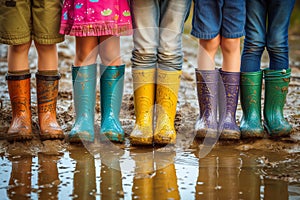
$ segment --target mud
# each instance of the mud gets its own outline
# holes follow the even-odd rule
[[[284,115],[294,128],[290,137],[273,140],[267,136],[260,140],[242,140],[235,142],[218,142],[206,156],[202,158],[203,142],[194,139],[193,127],[199,112],[196,91],[194,68],[196,62],[197,42],[189,36],[184,35],[184,63],[175,124],[178,134],[177,144],[171,150],[164,148],[143,148],[131,147],[127,137],[124,144],[118,144],[100,143],[96,137],[96,143],[81,146],[69,144],[65,141],[40,141],[38,133],[37,105],[34,75],[31,81],[31,88],[32,114],[34,137],[33,141],[8,143],[4,140],[0,140],[0,194],[7,198],[25,197],[33,199],[50,197],[56,199],[74,198],[133,199],[149,197],[149,199],[160,197],[174,199],[191,199],[206,198],[235,199],[239,198],[250,199],[265,197],[286,199],[288,197],[300,198],[300,98],[300,38],[296,36],[291,37],[291,60],[292,76]],[[59,45],[59,69],[62,77],[59,83],[58,120],[66,135],[69,132],[74,120],[74,114],[72,98],[71,66],[74,58],[74,39],[66,36],[66,41]],[[130,51],[132,47],[131,37],[123,37],[122,42],[122,59],[126,65],[125,86],[120,118],[126,134],[130,133],[133,128],[135,118],[134,113],[132,82],[130,64]],[[0,137],[4,137],[11,120],[11,110],[5,77],[7,69],[6,59],[7,49],[5,45],[0,45]],[[99,132],[100,120],[100,95],[98,82],[95,129]],[[32,47],[30,53],[30,67],[32,73],[36,72],[37,55]],[[267,55],[263,56],[262,68],[267,66]],[[241,117],[241,108],[238,104],[237,119]],[[221,56],[218,54],[217,65],[221,64]],[[276,191],[279,187],[281,192]]]

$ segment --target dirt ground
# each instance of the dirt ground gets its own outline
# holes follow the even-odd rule
[[[293,52],[294,59],[291,61],[292,75],[288,96],[284,114],[293,127],[293,131],[290,137],[275,140],[271,139],[266,135],[264,139],[258,140],[241,140],[232,144],[233,148],[242,150],[257,149],[269,151],[273,151],[300,152],[300,148],[299,144],[300,138],[300,99],[298,98],[300,94],[300,63],[299,65],[300,50],[296,48]],[[187,138],[191,137],[190,133],[193,129],[196,118],[199,112],[196,92],[195,88],[194,67],[196,62],[197,48],[197,42],[188,36],[184,36],[184,60],[183,73],[180,90],[175,124],[178,131],[178,136]],[[58,105],[57,109],[59,121],[66,135],[70,131],[74,118],[74,113],[72,99],[71,68],[74,56],[74,39],[71,37],[66,37],[66,41],[58,45],[59,57],[59,69],[62,76],[60,83]],[[32,118],[35,137],[34,140],[23,143],[9,143],[4,140],[0,140],[0,154],[8,154],[22,152],[33,154],[40,152],[56,151],[67,149],[69,145],[64,141],[50,141],[40,142],[38,135],[38,123],[36,102],[35,77],[33,74],[31,82]],[[126,134],[129,134],[133,127],[135,118],[134,111],[132,89],[132,80],[130,72],[130,52],[132,48],[132,43],[131,39],[125,37],[122,41],[122,58],[126,65],[125,86],[121,113],[120,118]],[[0,138],[5,135],[11,120],[11,108],[5,78],[5,74],[7,70],[6,56],[8,48],[4,45],[0,45],[0,95],[1,99],[0,104]],[[30,52],[30,68],[32,73],[36,72],[37,55],[33,46]],[[96,110],[96,128],[99,128],[101,116],[100,115],[100,101],[99,82],[98,84]],[[240,105],[238,105],[237,118],[239,120],[242,114]],[[221,56],[218,57],[216,62],[218,66],[221,62]],[[262,62],[263,68],[268,63]],[[125,145],[129,144],[127,139]],[[299,38],[296,39],[299,44]]]

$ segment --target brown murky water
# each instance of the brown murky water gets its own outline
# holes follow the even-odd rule
[[[32,77],[32,114],[34,132],[36,137],[32,141],[24,143],[10,143],[0,139],[0,199],[172,199],[300,199],[300,101],[298,97],[300,93],[300,36],[291,36],[291,57],[292,77],[285,112],[287,119],[293,126],[293,132],[290,138],[271,140],[266,136],[263,140],[231,142],[219,142],[214,146],[205,145],[204,141],[194,140],[193,128],[198,112],[198,106],[195,88],[194,69],[197,51],[197,41],[185,34],[184,39],[184,47],[185,57],[175,125],[178,132],[177,144],[173,146],[149,148],[131,147],[129,142],[126,138],[125,144],[101,143],[97,140],[93,144],[71,145],[63,141],[49,141],[41,142],[38,137],[38,130],[36,110],[36,100],[35,81]],[[59,121],[66,133],[71,129],[74,114],[72,102],[71,67],[74,56],[74,39],[68,36],[65,42],[59,45],[60,69],[62,75],[58,105],[58,115]],[[132,91],[132,81],[130,73],[130,52],[132,48],[132,42],[130,37],[122,39],[123,50],[122,57],[126,64],[125,87],[121,114],[120,118],[126,133],[130,133],[134,124],[134,113]],[[1,98],[0,123],[0,137],[4,135],[8,128],[11,118],[11,110],[6,83],[4,76],[7,69],[6,64],[6,46],[0,44],[0,94]],[[99,132],[100,116],[99,91],[97,97],[95,130]],[[32,72],[36,72],[36,54],[33,47],[30,52],[30,67]],[[241,109],[239,104],[237,114],[237,119],[241,118]],[[221,58],[219,54],[216,64],[220,66]],[[262,65],[268,66],[264,58]]]
[[[183,149],[178,147],[174,148],[144,149],[116,145],[98,144],[91,146],[79,146],[69,145],[60,152],[49,151],[45,152],[40,152],[34,155],[24,153],[22,145],[18,144],[11,145],[9,149],[16,152],[3,154],[1,158],[0,185],[1,199],[71,199],[75,198],[82,199],[293,199],[299,199],[300,195],[300,153],[289,153],[285,151],[268,151],[264,145],[274,145],[274,141],[260,141],[253,144],[218,144],[205,158],[199,158],[200,141],[194,141],[189,148]],[[62,146],[57,142],[52,141],[45,144],[45,146]],[[294,151],[300,147],[293,147]]]

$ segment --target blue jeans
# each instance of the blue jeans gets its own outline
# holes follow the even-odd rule
[[[261,56],[266,46],[270,60],[269,68],[273,70],[280,70],[289,68],[289,59],[288,52],[289,54],[288,39],[288,29],[290,21],[290,16],[296,0],[246,0],[246,24],[245,28],[246,34],[244,42],[244,47],[242,55],[241,72],[255,72],[260,70]]]
[[[134,34],[133,33],[134,48],[132,52],[132,67],[136,69],[155,68],[158,63],[158,67],[164,70],[181,70],[183,61],[182,42],[182,36],[185,19],[187,18],[192,0],[131,0],[130,4],[132,15]]]

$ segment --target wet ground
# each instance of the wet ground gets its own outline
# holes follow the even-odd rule
[[[292,137],[273,140],[266,135],[264,139],[258,140],[243,140],[236,142],[219,142],[214,146],[210,146],[206,143],[195,139],[193,129],[196,118],[199,112],[195,88],[194,67],[196,63],[197,41],[184,34],[184,64],[175,124],[178,132],[177,144],[174,146],[146,148],[132,147],[127,139],[124,144],[115,144],[108,142],[99,142],[97,137],[93,144],[71,145],[63,141],[47,141],[41,142],[38,137],[35,82],[34,75],[31,83],[33,128],[36,137],[31,141],[23,143],[18,142],[10,143],[0,139],[0,199],[139,199],[300,199],[300,101],[299,97],[300,91],[300,36],[290,36],[292,77],[284,113],[288,120],[293,126]],[[67,37],[64,43],[59,44],[60,71],[62,75],[57,111],[59,121],[66,134],[70,131],[74,118],[74,112],[72,102],[71,67],[74,56],[74,43],[73,38]],[[120,118],[126,133],[130,133],[134,124],[134,112],[132,90],[132,81],[130,71],[130,51],[133,45],[130,37],[124,37],[122,41],[123,50],[122,57],[126,65],[125,85],[122,108]],[[7,70],[6,63],[6,46],[0,44],[0,95],[1,99],[0,122],[0,137],[6,134],[11,118],[11,111],[6,82],[4,76]],[[95,130],[99,131],[100,119],[100,95],[98,90],[97,98]],[[36,53],[33,47],[30,52],[30,67],[32,72],[36,72]],[[264,55],[262,66],[267,67],[267,55]],[[237,119],[241,118],[241,109],[239,104],[237,114]],[[218,55],[216,64],[220,66],[222,55]]]

